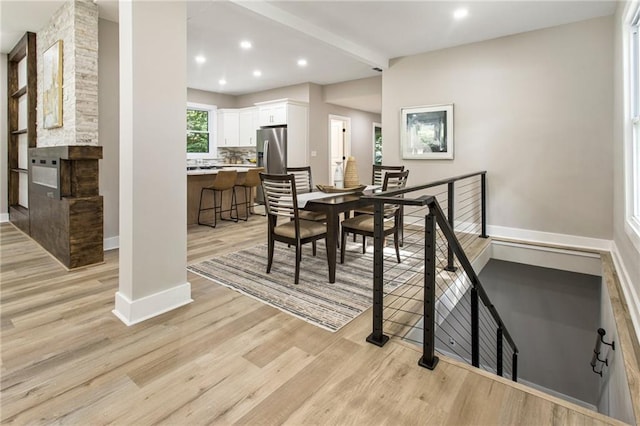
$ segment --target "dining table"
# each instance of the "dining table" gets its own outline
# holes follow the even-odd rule
[[[298,207],[305,210],[320,212],[326,214],[327,233],[326,246],[329,269],[329,283],[335,283],[337,251],[337,245],[340,233],[340,214],[343,213],[348,216],[350,211],[371,204],[371,201],[367,201],[363,199],[363,195],[370,195],[380,186],[369,186],[362,191],[358,192],[330,193],[324,193],[319,191],[298,195]]]

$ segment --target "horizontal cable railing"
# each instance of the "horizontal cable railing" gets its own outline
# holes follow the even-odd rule
[[[383,240],[381,235],[374,237],[374,290],[373,331],[367,340],[381,346],[391,337],[403,339],[423,346],[423,356],[419,364],[433,369],[437,362],[434,350],[517,381],[517,347],[483,288],[465,252],[479,252],[486,244],[486,171],[373,195],[369,199],[374,202],[376,230],[382,229],[384,204],[401,204],[404,210],[404,244],[401,252],[402,266],[387,265],[384,269]],[[397,288],[393,283],[398,281],[407,282]]]

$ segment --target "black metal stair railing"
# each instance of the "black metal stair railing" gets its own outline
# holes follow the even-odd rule
[[[499,375],[517,381],[518,348],[483,287],[465,251],[480,250],[486,243],[486,172],[480,172],[369,196],[375,210],[373,306],[373,330],[366,340],[381,347],[393,336],[422,346],[422,355],[419,365],[432,369],[439,363],[436,351]],[[403,265],[384,265],[383,213],[385,204],[401,204],[405,211],[404,242],[401,254]],[[406,280],[407,272],[413,275],[406,283],[398,287],[392,283],[402,274]]]

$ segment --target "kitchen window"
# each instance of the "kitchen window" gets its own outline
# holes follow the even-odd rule
[[[211,158],[216,158],[216,107],[211,105],[187,103],[187,124],[186,147],[188,159]]]

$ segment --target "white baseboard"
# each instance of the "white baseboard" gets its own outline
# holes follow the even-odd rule
[[[163,291],[132,301],[126,296],[120,292],[116,292],[115,299],[115,308],[112,312],[123,322],[128,326],[130,326],[180,307],[192,302],[190,283],[185,283]]]
[[[564,234],[553,233],[491,225],[487,225],[487,234],[492,237],[515,239],[538,243],[567,246],[575,248],[599,251],[611,251],[612,241],[608,240],[586,237]]]
[[[103,245],[104,251],[107,251],[120,248],[119,247],[119,236],[114,237],[106,238],[105,238],[103,242]]]
[[[0,223],[9,222],[9,214],[7,213],[0,213]]]
[[[598,412],[598,408],[594,405],[562,393],[528,381],[518,378],[518,382],[522,384],[545,393],[572,403],[583,407],[593,411]]]
[[[536,245],[529,245],[525,243],[516,243],[492,240],[492,258],[494,259],[530,265],[598,276],[602,276],[602,266],[600,254],[582,251],[576,251]]]
[[[640,298],[633,285],[625,265],[620,255],[617,245],[613,241],[613,246],[611,252],[615,268],[618,273],[619,280],[624,294],[623,295],[627,304],[632,322],[635,330],[636,336],[640,342]]]

